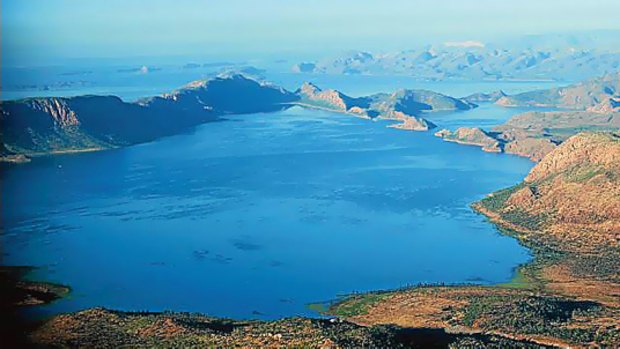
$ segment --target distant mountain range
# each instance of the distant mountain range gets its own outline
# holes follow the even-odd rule
[[[301,62],[293,66],[293,72],[327,74],[406,75],[425,80],[539,80],[576,81],[617,71],[620,67],[620,52],[610,52],[591,49],[581,49],[570,47],[548,49],[540,48],[506,49],[467,42],[469,43],[448,43],[441,46],[390,53],[373,53],[362,51],[353,51],[334,57],[330,57],[314,61]]]

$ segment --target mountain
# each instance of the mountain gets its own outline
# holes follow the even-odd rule
[[[545,90],[532,91],[510,96],[505,96],[497,100],[498,105],[510,107],[550,107],[591,111],[602,112],[620,111],[620,71],[565,87],[556,88]]]
[[[477,45],[459,45],[447,44],[391,53],[373,53],[361,51],[348,52],[334,57],[329,57],[312,62],[306,61],[293,66],[293,71],[303,73],[332,74],[404,75],[426,80],[443,80],[456,79],[479,80],[541,80],[574,81],[617,71],[620,67],[620,52],[609,52],[594,48],[586,49],[575,49],[581,46],[559,45],[530,45],[526,47],[514,48],[517,46],[485,45],[481,43]]]
[[[299,97],[297,104],[307,107],[311,107],[338,112],[353,114],[360,117],[372,119],[379,119],[396,120],[402,122],[389,127],[412,130],[425,131],[435,127],[431,122],[421,117],[424,113],[439,111],[469,110],[478,106],[465,100],[426,90],[409,90],[405,89],[390,93],[380,93],[368,96],[354,98],[335,90],[323,90],[311,83],[306,83],[295,92]]]
[[[3,160],[10,160],[13,155],[35,156],[52,153],[85,151],[111,148],[149,141],[160,137],[174,134],[199,124],[214,120],[223,115],[274,111],[286,108],[285,104],[297,100],[295,95],[280,88],[258,82],[240,75],[223,75],[210,80],[194,82],[172,93],[129,103],[113,96],[93,96],[34,98],[0,103],[0,135],[2,139]]]
[[[494,103],[496,102],[507,95],[506,93],[500,90],[490,93],[476,93],[463,98],[465,100],[471,103]]]

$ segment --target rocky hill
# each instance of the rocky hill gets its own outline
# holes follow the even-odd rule
[[[34,156],[53,153],[85,151],[103,149],[145,142],[164,136],[175,134],[195,125],[216,119],[222,115],[273,111],[285,108],[285,104],[297,100],[297,96],[280,88],[260,83],[240,75],[225,75],[210,80],[194,82],[172,93],[131,103],[126,102],[115,96],[93,96],[34,98],[0,103],[0,135],[2,139],[2,157],[4,161],[26,160],[25,156]]]
[[[620,135],[615,133],[581,133],[570,138],[542,159],[531,171],[522,184],[506,192],[502,192],[498,197],[506,199],[494,206],[496,212],[514,224],[524,225],[538,233],[551,235],[561,242],[560,248],[582,252],[596,252],[603,248],[620,247]],[[529,217],[525,222],[516,218]]]
[[[596,112],[607,112],[620,111],[620,72],[615,72],[601,77],[589,80],[576,84],[565,87],[556,88],[545,90],[532,91],[510,96],[505,96],[499,99],[496,103],[503,106],[514,107],[549,107],[571,109]]]
[[[474,145],[482,147],[483,151],[490,152],[501,152],[500,144],[498,140],[492,137],[481,129],[479,128],[472,128],[462,127],[453,132],[446,129],[436,132],[434,135],[448,141],[466,145]]]
[[[361,117],[370,119],[374,118],[401,121],[397,124],[391,125],[389,127],[411,130],[426,131],[436,126],[422,117],[424,113],[443,111],[468,110],[478,106],[463,99],[455,98],[427,90],[412,90],[404,89],[391,93],[380,93],[368,96],[354,98],[335,90],[322,90],[312,83],[306,83],[295,92],[299,97],[297,104],[307,107],[323,109],[331,111],[351,114]]]

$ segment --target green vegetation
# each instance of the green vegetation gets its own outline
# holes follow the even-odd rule
[[[577,183],[584,182],[600,174],[605,174],[604,170],[598,167],[593,166],[589,167],[585,167],[581,166],[583,167],[576,168],[566,174],[565,177],[568,181]]]
[[[498,191],[486,197],[479,202],[484,208],[494,212],[498,212],[500,210],[504,207],[504,203],[509,199],[512,194],[525,187],[525,183],[520,183],[520,184],[504,189]]]
[[[367,314],[370,307],[374,304],[390,296],[390,293],[367,293],[353,296],[333,305],[329,309],[329,313],[335,316],[346,317],[350,317],[360,315]]]
[[[503,219],[509,222],[514,223],[529,230],[533,230],[536,231],[542,229],[547,219],[547,216],[543,214],[533,215],[519,208],[516,208],[505,212],[503,212],[500,214]]]

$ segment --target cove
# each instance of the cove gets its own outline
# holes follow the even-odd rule
[[[327,112],[294,108],[277,113],[230,116],[226,120],[202,125],[191,132],[132,147],[102,152],[41,158],[29,164],[2,167],[2,264],[39,267],[29,277],[71,285],[72,296],[32,311],[45,315],[99,306],[123,310],[192,311],[221,317],[270,319],[295,315],[317,316],[307,305],[354,292],[396,288],[421,283],[469,283],[488,284],[510,280],[514,267],[529,260],[528,251],[511,238],[500,235],[496,228],[468,206],[488,193],[519,182],[533,165],[529,160],[508,155],[484,153],[477,148],[444,142],[427,132],[411,132],[387,128],[388,122],[375,122]],[[480,123],[493,126],[516,112],[493,106],[484,106],[471,111],[428,116],[439,128]]]

